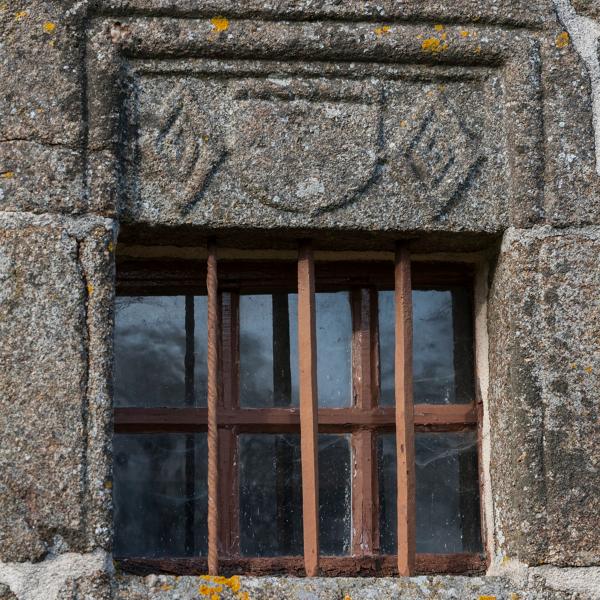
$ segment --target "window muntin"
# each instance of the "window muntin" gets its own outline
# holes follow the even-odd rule
[[[302,553],[302,518],[300,465],[280,450],[280,472],[266,470],[265,477],[280,481],[270,508],[283,531],[274,528],[263,541],[249,538],[252,505],[247,502],[249,481],[243,472],[244,437],[264,438],[263,445],[276,447],[275,438],[299,438],[297,350],[297,295],[294,289],[295,271],[289,265],[258,263],[219,264],[220,339],[219,464],[224,473],[220,483],[220,560],[232,570],[256,572],[261,557],[263,570],[302,572],[302,561],[293,557]],[[394,348],[393,264],[317,263],[316,321],[319,325],[319,297],[341,299],[330,313],[334,325],[342,321],[350,330],[349,336],[341,326],[333,327],[333,347],[325,356],[337,352],[338,364],[349,363],[349,369],[337,368],[337,381],[348,381],[347,394],[338,393],[332,407],[324,406],[319,388],[319,443],[326,433],[349,439],[347,457],[354,477],[339,478],[346,468],[334,472],[351,493],[340,494],[331,507],[320,502],[321,572],[354,573],[369,556],[383,556],[377,563],[368,564],[365,573],[393,573],[395,542],[388,533],[396,512],[376,505],[385,502],[378,487],[380,443],[394,431],[394,409],[385,398],[393,394],[393,360],[389,367],[390,348]],[[456,360],[440,359],[446,371],[436,365],[434,371],[444,393],[430,394],[430,404],[451,404],[458,397],[465,407],[446,414],[415,414],[416,448],[421,433],[462,430],[475,434],[477,424],[473,399],[472,335],[469,273],[455,265],[423,265],[413,264],[413,299],[417,315],[421,309],[419,296],[450,297],[450,301],[429,304],[438,310],[421,310],[430,321],[429,330],[435,330],[436,319],[444,324],[448,355],[455,356],[458,343],[469,355],[458,370]],[[423,546],[417,530],[417,562],[422,571],[467,570],[481,564],[478,495],[459,492],[463,503],[470,503],[476,534],[469,534],[477,543],[466,544],[461,552],[457,543],[441,545],[433,552],[454,552],[455,561],[436,561],[429,552],[433,545]],[[120,408],[116,409],[116,431],[206,430],[206,413],[200,409],[176,416],[166,407],[147,421],[142,409]],[[244,396],[244,329],[258,337],[262,361],[245,375],[253,383],[253,394]],[[186,293],[187,305],[205,300],[201,266],[194,264],[196,283],[180,290],[197,294],[196,298]],[[143,292],[146,284],[135,278],[129,281],[120,278],[120,293]],[[153,292],[177,292],[177,281],[152,286]],[[449,388],[456,390],[459,382],[470,394],[467,406],[463,396],[446,393]],[[478,490],[475,446],[471,448],[476,462],[469,488]],[[328,462],[323,462],[319,451],[319,492]],[[336,524],[337,539],[327,540],[327,522]],[[188,569],[202,569],[200,560],[188,562]],[[447,336],[458,324],[462,328],[459,335]],[[253,311],[242,309],[244,303],[260,312],[253,318]],[[419,480],[417,476],[417,518],[419,513]],[[455,381],[446,374],[450,363]],[[367,509],[358,500],[371,499]],[[382,519],[381,514],[389,515],[389,523]],[[320,352],[317,328],[317,357]],[[433,357],[443,354],[434,348]],[[286,487],[285,481],[297,482]]]

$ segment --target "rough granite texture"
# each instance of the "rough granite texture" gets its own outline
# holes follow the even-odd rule
[[[600,597],[600,63],[600,3],[594,0],[297,0],[181,0],[7,0],[0,7],[0,600],[184,600],[193,598],[343,600],[382,598],[581,600]],[[487,577],[419,577],[407,579],[342,579],[247,578],[211,581],[190,577],[115,575],[111,561],[111,376],[114,257],[119,226],[129,242],[185,244],[213,235],[231,245],[270,246],[272,239],[292,248],[296,237],[310,233],[332,249],[339,242],[389,250],[394,239],[411,238],[414,252],[478,250],[488,261],[487,337],[489,345],[489,391],[483,402],[491,423],[488,551],[491,566]]]

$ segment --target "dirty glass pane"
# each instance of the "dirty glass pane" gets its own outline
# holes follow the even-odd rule
[[[416,433],[415,438],[416,470],[416,525],[417,553],[431,553],[477,552],[481,550],[480,516],[476,437],[475,431],[452,433]],[[381,548],[383,553],[396,553],[396,466],[395,437],[392,433],[378,436],[378,458]]]
[[[445,404],[454,403],[470,403],[473,398],[473,359],[472,320],[467,289],[455,287],[447,290],[413,290],[413,394],[415,403]]]
[[[303,549],[301,471],[300,452],[300,436],[296,434],[241,434],[239,440],[240,549],[243,556],[255,556],[302,555]]]
[[[379,291],[378,296],[379,341],[380,379],[380,391],[379,404],[385,406],[393,406],[395,403],[395,368],[394,364],[395,356],[395,303],[393,291]]]
[[[174,433],[170,434],[115,434],[113,440],[114,465],[113,476],[114,526],[115,530],[114,545],[114,556],[149,557],[206,555],[207,549],[207,437],[205,433],[185,434]]]
[[[471,402],[473,398],[473,353],[472,318],[468,290],[460,287],[453,287],[446,290],[412,290],[413,310],[413,394],[415,403],[446,404]],[[380,404],[390,406],[394,405],[394,374],[395,308],[393,291],[382,291],[378,293],[379,311],[380,377]]]
[[[297,314],[297,294],[277,293],[275,294],[245,295],[240,296],[239,312],[240,316],[240,402],[243,407],[261,408],[272,407],[298,406]]]
[[[319,450],[319,495],[320,549],[322,555],[344,555],[349,554],[351,538],[351,448],[349,435],[340,435],[320,434],[318,438]]]
[[[196,296],[194,299],[194,320],[195,324],[194,331],[194,383],[193,396],[195,399],[195,405],[202,407],[207,406],[207,300],[206,296]]]
[[[115,304],[114,366],[114,397],[115,407],[132,406],[155,407],[182,406],[185,402],[185,388],[184,363],[186,346],[185,339],[185,298],[180,296],[144,297],[117,297]]]
[[[350,300],[348,292],[337,292],[333,293],[316,293],[317,362],[318,403],[320,407],[329,407],[334,408],[351,406],[351,356],[352,324]]]

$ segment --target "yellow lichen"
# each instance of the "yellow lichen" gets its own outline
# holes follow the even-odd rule
[[[442,43],[439,39],[434,37],[431,37],[424,40],[421,45],[423,51],[433,53],[439,53],[443,51],[447,48],[447,43]]]
[[[55,31],[56,27],[56,24],[52,22],[48,21],[45,21],[42,27],[45,33],[51,34]]]
[[[404,128],[407,127],[407,123],[408,124],[406,120],[401,120],[400,123],[400,127]]]
[[[444,25],[440,24],[437,24],[433,26],[436,31],[440,31],[444,30]]]
[[[213,600],[214,596],[220,594],[223,590],[222,586],[212,586],[203,584],[198,587],[198,592],[200,595],[209,597]]]
[[[20,11],[15,14],[15,20],[20,20],[27,17],[29,15],[28,11]]]
[[[483,596],[479,596],[479,600],[496,600],[496,596],[492,596],[484,595]]]
[[[107,246],[108,251],[112,253],[114,250],[114,245],[112,241],[110,241]]]
[[[165,583],[166,584],[162,584],[159,589],[162,591],[169,591],[173,589],[173,586],[169,584]]]
[[[520,595],[516,593],[512,592],[514,593],[511,593],[510,600],[520,600]]]
[[[469,36],[469,32],[466,30],[462,30],[461,32],[460,30],[460,35],[463,37],[467,37]]]
[[[217,16],[210,19],[210,21],[214,29],[218,32],[226,31],[229,27],[229,20],[226,18],[221,16]]]
[[[445,32],[441,34],[440,39],[444,41],[447,39],[447,33]]]
[[[555,44],[558,49],[566,47],[570,42],[570,37],[568,32],[564,31],[560,34],[556,37]]]
[[[575,363],[571,363],[570,367],[573,369],[576,369],[577,368],[577,364]]]
[[[108,480],[106,482],[105,480],[104,487],[106,489],[112,489],[113,485],[112,481]]]
[[[350,595],[349,594],[345,594],[344,599],[345,600],[352,600]]]
[[[92,295],[94,291],[94,287],[92,283],[88,283],[87,286],[87,290],[88,296],[90,296]]]
[[[584,370],[586,373],[591,374],[593,370],[592,366],[588,366],[584,368]]]
[[[378,37],[386,34],[390,32],[391,28],[389,25],[384,25],[380,27],[377,27],[374,31],[375,33]]]
[[[475,49],[475,53],[480,54],[481,52],[481,46],[477,46]]]
[[[14,172],[12,171],[5,171],[0,174],[0,178],[1,177],[5,179],[9,179],[14,177]]]

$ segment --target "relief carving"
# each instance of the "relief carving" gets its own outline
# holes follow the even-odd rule
[[[387,82],[384,78],[284,77],[257,74],[218,78],[211,74],[193,79],[151,78],[148,84],[142,79],[141,107],[138,126],[140,200],[155,196],[158,187],[162,201],[183,217],[197,210],[213,210],[225,206],[249,206],[252,202],[284,212],[314,216],[352,205],[362,198],[383,203],[389,198],[406,198],[435,220],[443,219],[476,179],[485,158],[485,148],[438,84]],[[481,88],[471,86],[466,92],[456,91],[463,100],[473,93],[481,95]],[[468,106],[475,115],[479,107]]]

